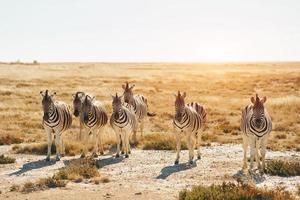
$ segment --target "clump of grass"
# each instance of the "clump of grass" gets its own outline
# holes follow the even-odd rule
[[[75,160],[71,161],[69,165],[66,167],[59,170],[59,172],[54,175],[55,178],[63,180],[69,180],[77,182],[81,182],[84,179],[89,179],[95,177],[99,177],[100,175],[96,166],[96,162],[92,159],[78,159],[80,160]]]
[[[150,134],[145,136],[141,142],[142,144],[142,149],[145,150],[176,150],[176,143],[175,138],[167,134],[159,134],[155,133],[157,134]],[[181,144],[181,149],[186,151],[187,147],[186,143],[182,141]]]
[[[18,144],[23,142],[23,139],[15,135],[5,134],[4,135],[0,135],[0,145],[7,145],[14,144]]]
[[[38,180],[38,181],[34,183],[35,182],[26,182],[20,190],[20,187],[13,187],[17,190],[13,190],[14,191],[18,191],[25,193],[29,193],[35,191],[43,190],[51,188],[64,187],[66,186],[67,182],[56,178],[54,177],[50,177],[46,178],[42,178]],[[12,187],[11,190],[12,191]]]
[[[277,159],[268,161],[267,160],[266,173],[273,175],[276,175],[285,177],[290,176],[299,176],[300,174],[300,160],[298,159],[292,160],[288,160]]]
[[[191,200],[206,199],[211,200],[209,199],[218,200],[238,200],[243,199],[254,200],[258,199],[263,200],[270,200],[268,199],[277,200],[290,200],[294,199],[289,192],[283,190],[283,188],[278,188],[270,190],[258,188],[246,185],[237,185],[233,183],[223,183],[222,185],[200,186],[195,186],[190,190],[185,189],[185,190],[180,191],[179,196],[179,200]]]
[[[15,162],[15,158],[12,158],[8,156],[0,155],[0,164],[7,164],[14,163]]]
[[[19,145],[15,145],[13,148],[14,152],[20,154],[29,154],[46,155],[47,153],[48,146],[47,143],[40,143],[38,144],[32,144],[23,146]],[[74,156],[80,154],[82,149],[83,149],[83,145],[77,142],[66,142],[64,145],[65,151],[65,155],[70,156]],[[53,143],[52,142],[51,150],[51,154],[55,154],[56,150],[55,144]],[[89,143],[88,148],[89,152],[90,151],[94,148]]]

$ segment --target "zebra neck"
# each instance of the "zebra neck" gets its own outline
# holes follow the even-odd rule
[[[59,116],[58,113],[57,107],[54,105],[53,104],[52,110],[53,111],[49,113],[49,118],[48,122],[52,123],[57,121]]]

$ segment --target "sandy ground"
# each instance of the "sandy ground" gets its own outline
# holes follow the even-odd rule
[[[44,162],[45,156],[27,155],[11,155],[16,157],[16,164],[0,165],[0,178],[1,182],[0,187],[0,199],[177,199],[179,191],[184,188],[189,188],[194,185],[199,184],[203,184],[208,185],[214,183],[220,183],[224,181],[234,181],[233,177],[238,177],[247,178],[241,174],[242,158],[242,149],[240,145],[215,145],[202,148],[202,158],[196,161],[194,165],[190,166],[187,165],[188,155],[188,151],[181,151],[180,165],[174,166],[173,164],[175,156],[175,152],[171,151],[152,151],[134,150],[128,159],[119,158],[115,158],[110,155],[106,155],[99,158],[97,162],[101,174],[110,178],[111,182],[97,185],[90,183],[87,181],[80,183],[68,183],[65,189],[53,189],[25,194],[17,192],[9,192],[10,185],[19,184],[29,181],[33,181],[43,177],[52,176],[59,168],[64,167],[68,160],[74,159],[74,157],[66,157],[58,162],[52,161],[48,163]],[[288,190],[295,193],[296,185],[300,183],[300,176],[287,178],[264,175],[253,179],[257,186],[271,188],[277,186],[284,186]],[[300,156],[300,152],[288,151],[268,151],[267,158]],[[11,146],[0,146],[0,154],[10,154]]]

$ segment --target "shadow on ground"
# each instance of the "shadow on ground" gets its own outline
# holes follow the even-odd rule
[[[121,161],[125,158],[122,155],[118,158],[114,157],[114,156],[107,158],[97,160],[96,163],[97,168],[101,168],[105,166],[110,165],[116,164],[120,162],[123,162]]]
[[[9,176],[18,176],[22,174],[31,170],[38,169],[49,166],[53,165],[57,162],[55,160],[47,161],[44,159],[42,160],[40,160],[27,163],[22,166],[22,168],[21,168],[17,171],[10,173]]]
[[[165,179],[172,174],[175,173],[182,171],[188,170],[193,168],[197,166],[196,162],[195,162],[191,165],[186,164],[188,163],[183,163],[176,165],[169,166],[162,168],[161,173],[160,175],[155,178],[157,179]]]
[[[258,170],[252,171],[249,170],[249,171],[245,173],[243,170],[238,170],[236,174],[233,175],[233,178],[237,180],[238,183],[245,184],[258,184],[263,182],[266,180],[266,176],[265,178],[264,174],[260,173]]]

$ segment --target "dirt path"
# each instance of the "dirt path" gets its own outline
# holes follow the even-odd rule
[[[26,194],[22,194],[17,192],[9,192],[10,185],[19,184],[29,181],[33,181],[39,178],[53,175],[58,169],[64,166],[67,160],[74,159],[74,157],[66,157],[58,162],[52,161],[49,163],[44,162],[45,156],[27,155],[13,155],[17,159],[15,164],[0,165],[0,192],[1,190],[0,199],[80,199],[176,199],[178,196],[178,191],[184,188],[190,187],[196,184],[203,184],[208,185],[214,183],[220,183],[227,180],[233,180],[233,175],[239,175],[242,163],[242,149],[240,145],[217,145],[209,147],[202,147],[202,160],[197,160],[194,165],[190,166],[185,165],[188,159],[188,151],[182,151],[179,166],[173,166],[175,155],[174,151],[153,151],[133,150],[129,159],[115,158],[110,155],[103,156],[96,161],[100,167],[100,173],[105,176],[109,177],[111,181],[108,183],[97,185],[85,182],[79,183],[68,183],[66,188],[60,189],[53,189]],[[290,191],[295,192],[296,185],[300,183],[300,177],[285,178],[265,175],[255,179],[257,186],[264,187],[284,186]],[[269,151],[266,158],[271,158],[283,156],[295,156],[300,157],[300,153],[291,151],[279,152]],[[8,152],[11,146],[0,146],[0,154]]]

